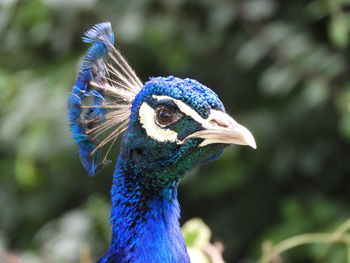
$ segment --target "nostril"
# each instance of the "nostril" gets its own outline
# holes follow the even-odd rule
[[[226,128],[230,127],[224,122],[220,120],[214,119],[213,119],[209,121],[210,124],[221,127]]]

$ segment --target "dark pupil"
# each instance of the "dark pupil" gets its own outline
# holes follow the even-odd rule
[[[157,122],[162,125],[168,125],[172,123],[174,118],[174,112],[166,108],[160,108],[158,109],[157,110]]]

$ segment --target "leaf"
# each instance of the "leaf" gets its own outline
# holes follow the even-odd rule
[[[312,107],[317,106],[323,104],[326,100],[329,94],[328,95],[327,85],[320,79],[312,79],[306,83],[304,90],[302,94],[305,101],[305,104]]]
[[[207,257],[203,251],[197,248],[190,248],[192,247],[188,248],[188,252],[191,262],[196,263],[211,263],[210,259]]]
[[[346,18],[343,14],[339,14],[332,16],[331,20],[329,24],[328,33],[331,40],[336,47],[340,48],[344,48],[348,45],[349,41],[349,30]]]
[[[38,182],[38,174],[35,165],[33,161],[30,157],[23,156],[19,156],[16,161],[15,172],[15,177],[18,184],[22,187],[27,188],[35,186]]]
[[[279,65],[276,64],[266,69],[262,75],[260,81],[261,88],[264,93],[271,96],[280,95],[287,95],[293,88],[299,80],[299,77],[292,67]]]
[[[209,243],[211,235],[211,232],[209,228],[201,219],[197,218],[193,218],[185,223],[182,227],[182,232],[187,246],[192,247],[198,248],[202,248],[207,244]]]

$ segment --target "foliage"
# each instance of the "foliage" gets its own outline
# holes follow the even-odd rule
[[[227,262],[251,262],[259,258],[262,243],[267,240],[274,242],[308,232],[328,232],[350,217],[348,201],[350,197],[349,185],[350,127],[349,34],[350,18],[347,0],[280,1],[276,0],[146,0],[142,1],[82,0],[0,0],[0,172],[0,247],[18,254],[26,262],[76,262],[91,250],[93,260],[105,250],[109,241],[108,211],[109,207],[109,192],[113,165],[94,178],[88,178],[79,161],[70,137],[66,120],[66,101],[69,90],[74,80],[80,58],[86,47],[81,42],[81,34],[97,22],[110,20],[117,35],[116,41],[124,55],[144,81],[150,76],[171,75],[195,78],[215,90],[222,99],[228,112],[253,132],[259,148],[255,151],[245,147],[230,147],[219,160],[194,170],[182,183],[179,195],[182,211],[183,222],[193,217],[200,217],[211,227],[212,241],[221,241],[225,246],[224,257]],[[346,262],[346,253],[343,247],[335,247],[322,259],[323,247],[310,245],[296,248],[285,254],[289,262]]]
[[[328,245],[327,249],[319,250],[315,253],[317,257],[320,262],[328,262],[330,255],[338,261],[341,262],[350,262],[350,236],[348,232],[350,228],[350,218],[342,224],[332,233],[321,233],[303,234],[292,237],[282,241],[276,245],[272,245],[271,242],[267,241],[263,245],[263,254],[259,261],[261,263],[267,263],[282,262],[282,254],[289,250],[302,245],[313,244],[314,246],[318,244],[326,244]],[[341,243],[345,245],[344,248],[346,248],[346,255],[338,250],[338,252],[335,256],[330,253],[335,248],[330,245],[338,244],[336,243]]]
[[[211,236],[211,232],[209,228],[201,219],[197,218],[193,218],[185,223],[182,227],[182,231],[190,258],[192,263],[224,263],[222,256],[223,247],[221,243],[218,242],[214,244],[210,243]]]

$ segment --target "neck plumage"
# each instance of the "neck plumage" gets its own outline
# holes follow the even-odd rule
[[[134,263],[141,262],[145,263],[158,262],[185,263],[190,262],[187,252],[184,240],[182,236],[178,220],[180,215],[179,205],[177,199],[177,182],[165,189],[154,187],[150,188],[145,185],[145,180],[150,180],[134,168],[135,166],[129,163],[127,158],[123,158],[123,153],[119,158],[113,180],[113,185],[111,191],[112,203],[111,218],[111,222],[113,229],[111,245],[109,251],[97,262],[102,263],[112,263],[116,262],[121,263]]]

